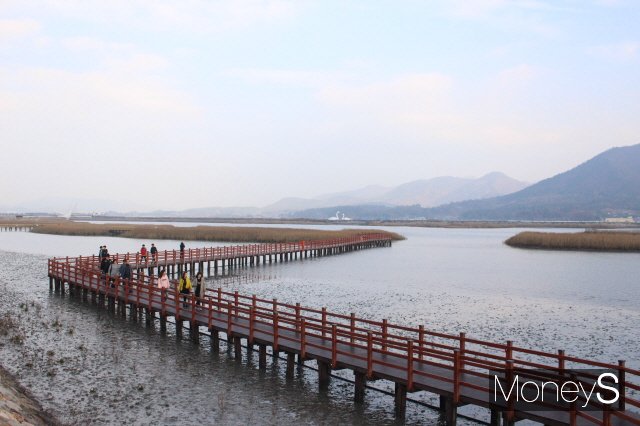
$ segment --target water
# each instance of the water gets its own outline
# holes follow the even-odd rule
[[[79,301],[49,294],[45,260],[49,256],[93,254],[101,244],[107,244],[111,252],[136,250],[145,241],[119,238],[50,236],[26,233],[0,233],[0,312],[11,317],[18,325],[8,328],[7,336],[0,336],[0,354],[3,364],[66,424],[214,424],[257,423],[266,424],[393,424],[393,396],[367,390],[366,403],[358,408],[352,402],[353,384],[334,379],[327,393],[317,392],[316,371],[300,368],[293,380],[285,380],[285,362],[270,360],[265,373],[257,369],[257,356],[237,362],[223,347],[220,355],[210,350],[208,339],[203,338],[198,349],[186,337],[178,340],[170,326],[166,336],[156,326],[149,328]],[[506,229],[454,229],[392,228],[409,238],[390,247],[234,271],[234,275],[209,279],[209,286],[315,307],[326,306],[333,311],[410,325],[424,324],[428,329],[450,333],[466,332],[468,336],[496,341],[512,340],[519,346],[554,351],[565,348],[567,354],[610,362],[626,359],[628,365],[638,369],[640,345],[640,302],[637,278],[640,274],[640,254],[533,251],[509,248],[501,242],[520,230]],[[407,407],[407,424],[434,424],[438,414],[411,401]],[[177,247],[178,241],[155,241],[160,249]],[[419,392],[411,398],[435,403],[430,396]],[[388,390],[390,386],[382,380],[372,385]],[[213,245],[209,243],[188,242],[191,247]],[[348,371],[338,373],[349,380]],[[460,412],[474,411],[466,406]],[[486,412],[472,412],[486,417]]]

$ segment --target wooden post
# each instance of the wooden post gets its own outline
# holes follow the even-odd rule
[[[363,403],[364,401],[366,386],[366,374],[362,372],[355,371],[355,383],[354,398],[354,402],[359,403]]]
[[[212,350],[215,352],[219,352],[219,331],[215,329],[211,328],[210,330],[211,342],[210,342]]]
[[[330,380],[330,373],[331,369],[330,364],[322,361],[318,360],[317,365],[318,363],[318,378],[319,386],[320,390],[325,390],[328,388]]]
[[[166,332],[166,324],[167,320],[166,318],[166,314],[162,313],[161,312],[160,319],[160,327],[162,332]]]
[[[241,340],[240,336],[236,336],[234,339],[234,357],[237,361],[242,359],[242,349]]]
[[[395,405],[395,417],[398,419],[404,419],[406,412],[406,405],[407,387],[403,384],[399,383],[395,383],[395,395],[394,399]]]
[[[259,344],[259,369],[265,369],[266,367],[266,345],[262,344]]]
[[[288,379],[293,378],[294,374],[295,358],[295,353],[291,352],[287,352],[287,361],[286,372],[286,376]]]
[[[191,341],[196,344],[199,343],[199,334],[200,336],[199,330],[199,326],[197,322],[195,321],[191,321],[190,323],[189,330]]]

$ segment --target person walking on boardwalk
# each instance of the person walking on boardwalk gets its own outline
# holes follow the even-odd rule
[[[109,282],[111,287],[115,287],[113,283],[120,274],[120,266],[118,263],[117,258],[114,258],[109,268],[108,272],[109,278]]]
[[[102,248],[101,252],[102,258],[108,257],[109,255],[109,253],[106,245],[104,246],[102,246]]]
[[[121,279],[125,285],[130,283],[132,273],[128,258],[125,257],[124,261],[119,270]],[[130,288],[129,292],[133,291]]]
[[[98,255],[98,259],[100,263],[102,260],[103,248],[102,244],[99,249]]]
[[[167,290],[170,286],[170,282],[166,273],[164,269],[160,272],[160,275],[157,282],[157,287],[161,290],[162,298],[163,303],[166,299],[166,292]]]
[[[144,243],[142,246],[140,250],[140,260],[141,264],[142,262],[146,263],[147,261],[147,249]]]
[[[151,246],[150,250],[151,258],[153,263],[157,262],[157,252],[158,254],[157,248],[156,248],[154,243],[152,243]]]
[[[107,281],[107,277],[111,263],[109,256],[108,255],[103,257],[100,263],[100,268],[101,274],[105,284],[106,286]]]
[[[183,258],[184,258],[185,245],[184,242],[181,242],[179,247],[180,249],[180,257]]]
[[[188,295],[190,294],[192,287],[191,281],[186,271],[184,271],[179,281],[179,292],[184,295],[183,298],[183,307],[186,308],[188,307],[187,300],[188,302]]]
[[[196,304],[200,306],[201,302],[200,299],[204,299],[204,297],[206,293],[206,285],[204,277],[202,272],[200,271],[196,274],[195,281],[196,281],[195,294],[197,298]]]

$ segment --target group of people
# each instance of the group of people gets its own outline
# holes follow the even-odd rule
[[[142,244],[142,246],[139,252],[140,258],[140,262],[148,263],[148,258],[149,254],[151,256],[151,260],[153,263],[157,262],[158,258],[158,251],[154,243],[152,243],[150,248],[148,251],[145,244]]]
[[[106,245],[100,247],[98,256],[102,275],[105,280],[108,278],[112,286],[116,278],[119,277],[124,280],[132,278],[132,270],[128,256],[125,256],[122,264],[118,264],[118,259],[110,256]],[[198,299],[197,304],[200,305],[200,299],[204,297],[206,293],[206,283],[202,272],[198,272],[193,279],[184,271],[177,283],[176,291],[184,295],[183,298],[185,305],[188,297],[194,289],[194,285],[192,281],[195,283],[195,295]],[[147,250],[146,245],[142,244],[139,254],[139,259],[140,263],[148,263],[148,257],[150,254],[152,263],[158,262],[158,250],[153,242],[151,248]],[[163,300],[165,296],[164,291],[170,287],[170,282],[166,272],[164,269],[160,271],[157,283],[157,287],[163,290]],[[180,250],[180,256],[184,258],[185,245],[182,241],[179,246]]]
[[[193,289],[193,285],[192,281],[195,282],[195,295],[197,298],[196,304],[200,306],[200,299],[205,297],[206,291],[206,282],[201,271],[196,274],[193,280],[191,278],[185,270],[177,283],[176,290],[181,294],[183,294],[183,306],[187,308],[187,300]],[[165,270],[162,270],[157,281],[157,287],[163,290],[163,300],[165,296],[164,293],[170,286],[170,282]]]
[[[116,278],[120,277],[121,279],[126,280],[131,279],[132,275],[131,268],[128,258],[125,257],[122,264],[118,264],[118,259],[114,257],[113,260],[111,257],[106,246],[100,246],[99,255],[100,269],[105,280],[109,277],[109,281],[112,285]]]

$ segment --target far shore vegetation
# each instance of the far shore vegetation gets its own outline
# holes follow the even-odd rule
[[[394,240],[400,240],[405,238],[399,234],[373,229],[353,229],[331,230],[285,228],[214,226],[177,227],[172,225],[138,224],[121,224],[117,223],[97,224],[82,222],[65,221],[57,222],[52,221],[48,223],[38,223],[31,232],[45,234],[83,236],[112,236],[153,240],[188,240],[228,242],[255,242],[259,243],[276,242],[292,242],[351,237],[372,233],[383,233],[388,235]]]
[[[520,248],[559,250],[611,251],[620,252],[640,252],[640,232],[589,231],[574,233],[529,232],[522,232],[506,240],[505,243],[510,246]]]

